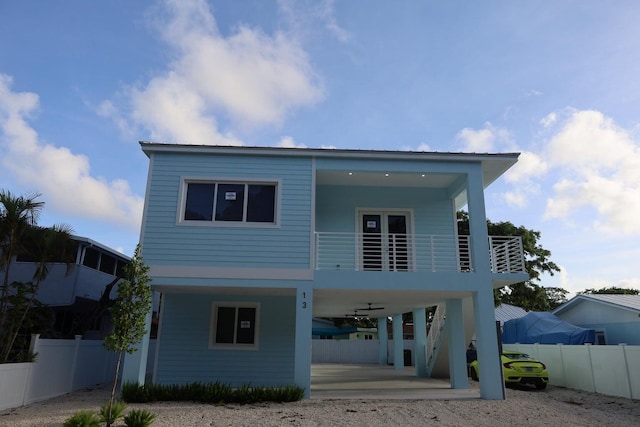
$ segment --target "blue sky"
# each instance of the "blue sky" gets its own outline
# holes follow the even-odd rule
[[[563,272],[543,279],[541,284],[576,291],[607,286],[640,288],[640,276],[636,267],[640,254],[640,85],[640,2],[618,1],[613,5],[591,0],[542,2],[485,1],[220,1],[186,0],[135,2],[125,0],[97,1],[25,1],[0,3],[0,153],[0,187],[21,194],[38,191],[46,205],[39,224],[67,223],[79,234],[131,254],[138,239],[148,162],[138,146],[140,140],[176,143],[350,148],[423,151],[522,152],[518,165],[486,192],[488,217],[494,221],[508,221],[542,232],[542,244]]]

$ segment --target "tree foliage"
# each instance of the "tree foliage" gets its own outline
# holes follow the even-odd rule
[[[553,275],[561,269],[550,260],[551,252],[540,245],[539,240],[542,234],[538,231],[530,230],[523,226],[516,226],[510,222],[493,222],[487,220],[488,235],[493,236],[520,236],[522,240],[525,262],[525,267],[531,279],[527,281],[494,290],[494,301],[496,306],[502,303],[515,305],[529,311],[547,311],[552,309],[552,305],[566,301],[566,291],[559,288],[549,291],[537,283],[543,273]],[[467,212],[459,211],[457,216],[458,234],[463,235],[469,235],[469,216]]]
[[[546,293],[549,304],[549,309],[553,310],[559,306],[567,302],[567,297],[568,291],[562,288],[556,287],[546,287],[543,288]]]
[[[75,261],[75,252],[70,245],[72,229],[66,225],[55,225],[51,227],[41,227],[37,225],[37,219],[45,203],[37,200],[40,195],[36,193],[26,196],[17,196],[6,190],[0,190],[0,269],[4,270],[0,300],[0,363],[23,359],[28,343],[20,336],[29,335],[32,329],[38,327],[38,320],[43,311],[43,306],[37,299],[40,284],[47,278],[52,263],[67,263],[67,274]],[[9,273],[13,259],[20,256],[24,257],[36,265],[32,281],[25,283],[15,281],[9,282]]]
[[[9,190],[0,190],[0,269],[4,270],[4,274],[0,299],[0,328],[1,330],[8,303],[7,299],[9,292],[9,275],[12,258],[19,253],[23,247],[24,235],[30,227],[36,225],[37,219],[44,205],[44,202],[35,200],[41,195],[37,193],[25,196],[14,195]]]
[[[123,352],[132,353],[136,351],[136,345],[141,342],[146,332],[146,316],[151,311],[152,293],[149,283],[150,279],[148,275],[149,267],[143,262],[140,251],[140,247],[138,244],[130,264],[125,267],[125,277],[118,286],[116,301],[111,311],[114,330],[106,337],[103,345],[110,351],[117,352],[118,356],[111,395],[109,402],[109,414],[111,413]]]
[[[636,295],[640,295],[640,290],[624,288],[616,287],[605,287],[607,288],[595,289],[591,288],[586,290],[580,293],[584,294],[617,294]]]

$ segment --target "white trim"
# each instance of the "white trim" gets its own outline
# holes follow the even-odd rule
[[[421,152],[345,149],[284,148],[276,147],[225,146],[197,145],[159,143],[140,141],[142,151],[147,154],[155,152],[179,152],[229,154],[287,156],[311,156],[333,158],[375,158],[390,159],[456,161],[462,162],[484,160],[491,160],[516,161],[520,153],[516,152],[508,153],[475,153],[453,152]]]
[[[281,211],[282,189],[283,180],[280,178],[255,178],[233,177],[185,176],[181,176],[175,225],[179,226],[214,227],[249,228],[280,228],[281,220]],[[212,221],[183,220],[186,204],[187,188],[189,183],[232,184],[244,184],[247,188],[247,194],[245,194],[243,210],[243,221],[216,221],[215,218],[217,197],[217,193],[214,193],[212,212]],[[274,196],[274,222],[246,222],[248,195],[248,186],[256,184],[274,185],[276,190]]]
[[[233,350],[246,351],[248,350],[255,351],[259,350],[259,336],[260,314],[260,303],[256,302],[222,301],[213,301],[211,308],[211,315],[209,335],[209,343],[208,348],[211,350]],[[243,344],[235,343],[231,344],[227,343],[221,343],[219,344],[215,342],[215,334],[217,323],[217,313],[219,307],[232,307],[236,309],[236,318],[237,320],[238,308],[255,308],[254,331],[254,340],[253,344]],[[238,336],[235,327],[238,322],[234,321],[234,342]]]
[[[177,265],[156,265],[150,267],[149,275],[153,277],[199,278],[255,279],[269,279],[292,280],[313,280],[313,270],[309,269],[273,269],[221,267],[193,266]]]

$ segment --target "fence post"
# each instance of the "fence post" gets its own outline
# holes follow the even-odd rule
[[[69,373],[69,377],[68,392],[74,391],[74,382],[75,376],[77,369],[77,361],[79,350],[80,344],[82,339],[82,335],[75,335],[74,350],[73,358],[71,362],[71,368]]]
[[[596,392],[596,385],[594,373],[594,369],[591,354],[591,344],[587,343],[583,344],[587,346],[587,354],[588,356],[590,369],[592,385],[592,392]]]
[[[626,343],[620,343],[619,346],[621,346],[624,360],[625,369],[627,381],[629,389],[629,393],[628,398],[632,399],[634,398],[632,385],[630,375],[628,362],[626,348]]]
[[[34,363],[38,360],[34,356],[34,362],[30,363],[27,371],[26,382],[24,389],[22,400],[22,405],[25,405],[30,400],[31,390],[31,379],[33,368]],[[39,347],[39,338],[40,334],[31,334],[31,338],[29,350],[30,354],[37,355],[37,351]]]
[[[560,359],[562,368],[562,382],[561,386],[566,387],[566,371],[564,361],[563,343],[557,343],[556,345],[558,346]]]

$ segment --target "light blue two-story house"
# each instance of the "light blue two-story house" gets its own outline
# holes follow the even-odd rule
[[[446,359],[452,388],[468,388],[465,353],[469,338],[475,332],[482,380],[479,387],[482,399],[504,399],[494,313],[493,288],[526,280],[520,239],[487,236],[484,189],[517,162],[518,154],[482,154],[178,145],[141,142],[142,149],[150,161],[141,238],[143,260],[149,266],[153,289],[162,292],[160,326],[152,380],[160,384],[219,381],[236,386],[297,384],[310,394],[312,329],[312,317],[344,317],[355,312],[379,319],[381,363],[386,363],[387,317],[392,317],[393,336],[402,336],[402,313],[413,312],[416,341],[416,375],[429,376],[436,358]],[[457,236],[456,210],[465,207],[469,211],[471,236]],[[126,359],[125,378],[143,380],[144,364],[135,358]],[[394,340],[395,367],[403,369],[402,340]],[[426,320],[425,309],[436,305],[447,314]],[[139,359],[146,358],[144,344]]]

